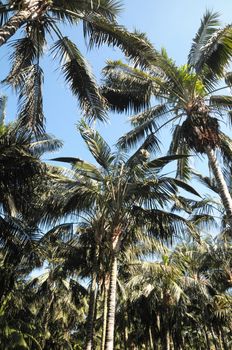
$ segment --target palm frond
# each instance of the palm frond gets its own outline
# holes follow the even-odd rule
[[[224,28],[214,31],[207,41],[204,46],[201,47],[201,54],[197,61],[195,65],[195,70],[199,74],[204,66],[208,66],[216,76],[221,77],[224,75],[224,69],[228,67],[232,54],[232,26],[230,24]]]
[[[218,13],[210,12],[212,11],[207,11],[201,21],[201,24],[198,30],[194,39],[193,38],[193,42],[188,58],[188,64],[194,67],[198,67],[199,63],[202,59],[202,50],[208,42],[209,40],[218,28],[219,24],[218,17]]]
[[[212,95],[210,98],[210,104],[213,106],[220,108],[222,108],[230,110],[232,109],[232,97],[227,95]]]
[[[204,185],[206,186],[211,190],[217,193],[218,193],[218,188],[216,182],[214,178],[206,177],[208,176],[203,176],[203,175],[199,173],[194,170],[193,172],[192,170],[192,172],[197,179]]]
[[[140,141],[145,138],[149,137],[149,135],[153,133],[153,137],[155,134],[156,130],[158,130],[158,126],[156,122],[156,119],[158,119],[168,112],[167,106],[165,104],[163,105],[159,105],[154,107],[135,116],[131,119],[132,123],[136,125],[133,129],[119,139],[117,144],[123,149],[131,148],[137,145],[139,141]]]
[[[172,161],[180,160],[190,156],[188,156],[179,154],[175,155],[170,155],[154,159],[154,160],[147,163],[146,165],[148,168],[155,169],[157,171],[161,171],[164,166],[168,164]]]
[[[177,168],[176,177],[178,178],[186,181],[190,179],[191,174],[191,170],[189,164],[189,160],[190,160],[189,156],[190,150],[183,138],[183,133],[182,128],[180,125],[176,125],[174,129],[172,140],[168,151],[168,155],[169,154],[185,155],[185,157],[181,158],[177,161]]]
[[[63,144],[62,141],[59,140],[50,135],[46,134],[44,134],[40,136],[42,137],[37,138],[37,140],[36,141],[32,141],[29,146],[29,150],[33,155],[38,157],[42,155],[47,152],[52,152],[56,151],[60,148],[61,148]]]
[[[122,6],[121,1],[117,0],[79,0],[81,1],[70,0],[67,4],[67,1],[63,0],[54,0],[50,12],[55,16],[61,21],[68,20],[71,24],[76,23],[84,16],[88,15],[97,14],[111,21],[114,21],[117,15],[121,12]]]
[[[135,152],[132,156],[130,156],[125,165],[132,166],[137,163],[138,165],[138,159],[141,162],[147,161],[147,157],[144,157],[143,155],[145,150],[145,154],[147,150],[148,154],[148,158],[149,158],[149,154],[155,152],[155,153],[160,152],[159,141],[154,133],[151,133],[145,140],[142,144]],[[119,149],[121,149],[120,146]]]
[[[62,69],[66,81],[69,85],[74,95],[78,97],[81,106],[86,116],[90,119],[98,119],[102,121],[106,119],[105,108],[105,103],[104,99],[101,95],[97,86],[94,78],[87,63],[74,43],[70,41],[67,37],[63,37],[57,41],[54,45],[52,49],[53,52],[56,52],[55,56],[60,55],[60,61],[63,62]]]
[[[110,105],[111,109],[119,112],[128,111],[132,111],[137,112],[142,109],[149,108],[150,104],[150,99],[152,94],[153,84],[152,80],[150,76],[144,72],[140,70],[125,64],[120,61],[108,61],[107,64],[103,70],[104,78],[104,84],[101,91],[103,95],[107,100]]]
[[[191,186],[189,185],[185,182],[179,179],[176,178],[172,180],[175,185],[185,190],[186,191],[199,197],[201,197],[199,193]]]
[[[148,40],[145,34],[137,32],[131,33],[126,30],[123,26],[119,26],[114,21],[113,23],[107,20],[100,16],[95,15],[91,16],[86,16],[85,19],[86,23],[85,28],[85,36],[89,38],[89,47],[98,46],[105,44],[112,46],[116,46],[120,48],[126,56],[134,61],[136,65],[147,66],[151,66],[152,62],[156,61],[156,52],[152,45]]]
[[[111,152],[111,150],[109,146],[106,142],[101,136],[98,132],[92,129],[83,121],[81,121],[78,128],[79,128],[82,137],[86,143],[91,153],[99,164],[106,170],[108,170],[112,162],[115,158],[115,157]]]
[[[27,68],[22,72],[22,79],[24,76],[24,83],[19,88],[19,113],[18,117],[20,120],[22,125],[29,128],[34,134],[39,135],[43,134],[44,130],[44,120],[43,105],[42,92],[43,76],[43,72],[41,68],[37,63],[33,65],[25,67]]]
[[[175,214],[156,209],[142,209],[136,207],[134,212],[137,212],[138,221],[142,219],[145,223],[145,226],[150,234],[155,237],[159,239],[165,240],[170,242],[177,236],[181,236],[185,231],[186,233],[187,222],[184,218]]]

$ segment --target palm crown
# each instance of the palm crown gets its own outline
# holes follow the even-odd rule
[[[133,146],[140,140],[146,138],[142,148],[152,149],[157,146],[156,135],[161,128],[169,123],[174,123],[172,143],[169,152],[173,154],[189,154],[191,150],[207,154],[215,177],[218,183],[219,191],[228,215],[232,216],[232,201],[222,175],[218,166],[214,152],[215,149],[220,149],[222,155],[229,165],[231,161],[231,140],[221,132],[219,118],[227,116],[230,121],[231,116],[232,98],[226,95],[220,96],[215,93],[221,89],[221,78],[225,78],[227,88],[231,83],[231,74],[225,74],[225,70],[228,66],[232,55],[232,29],[230,25],[223,28],[219,28],[218,14],[207,12],[195,37],[188,57],[188,61],[186,65],[179,67],[168,57],[166,51],[156,52],[156,60],[151,60],[149,65],[143,70],[118,62],[109,62],[104,71],[106,78],[103,93],[114,108],[119,111],[131,109],[140,113],[130,118],[134,129],[119,140],[119,144],[123,147]],[[179,160],[178,175],[182,177],[189,177],[188,158]],[[153,107],[149,106],[153,96],[159,103]]]
[[[146,55],[152,55],[151,46],[143,35],[128,32],[125,28],[117,24],[116,17],[121,7],[120,1],[110,0],[79,1],[75,0],[63,1],[64,0],[44,1],[34,0],[22,1],[8,1],[0,5],[0,45],[4,44],[16,31],[18,35],[16,40],[11,43],[12,53],[10,57],[12,62],[12,69],[4,81],[16,89],[19,97],[19,116],[27,127],[35,133],[43,132],[44,125],[44,119],[42,103],[42,93],[43,73],[39,59],[44,55],[48,39],[54,41],[51,51],[54,58],[60,60],[61,69],[66,82],[70,87],[72,92],[79,100],[81,108],[90,119],[95,118],[102,120],[106,118],[105,109],[105,101],[100,93],[90,67],[74,42],[62,34],[61,25],[66,24],[74,26],[82,22],[84,36],[90,47],[106,44],[120,47],[125,54],[141,62],[146,61]],[[13,15],[8,19],[9,14]]]

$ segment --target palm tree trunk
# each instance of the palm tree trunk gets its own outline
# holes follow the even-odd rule
[[[30,9],[25,9],[27,10],[22,10],[18,12],[7,21],[5,25],[0,28],[0,46],[4,44],[9,38],[15,34],[15,33],[24,23],[31,15],[32,14]]]
[[[102,333],[101,346],[101,350],[104,350],[105,346],[106,334],[107,318],[107,311],[108,293],[108,288],[105,284],[104,289],[104,303],[103,318]]]
[[[96,274],[94,273],[92,278],[90,294],[89,303],[89,307],[87,321],[87,329],[86,344],[85,349],[88,350],[93,350],[94,346],[93,335],[94,337],[93,327],[94,329],[94,319],[96,300],[96,290],[97,286],[96,279]]]
[[[217,161],[214,151],[208,146],[205,150],[211,167],[216,181],[217,182],[219,194],[221,198],[223,204],[225,208],[225,210],[231,224],[232,216],[232,198],[230,194],[225,180],[220,167]]]
[[[108,307],[107,324],[106,339],[105,350],[113,350],[114,348],[114,334],[115,320],[116,300],[116,292],[117,272],[117,258],[115,253],[114,252],[113,256],[111,269],[110,284],[108,302]]]

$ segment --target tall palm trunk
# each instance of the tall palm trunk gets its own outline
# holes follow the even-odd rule
[[[101,350],[104,350],[105,348],[106,333],[107,321],[107,310],[108,294],[108,286],[106,285],[104,285],[104,305],[103,316],[102,333],[101,346]]]
[[[87,332],[85,350],[93,350],[94,348],[94,324],[96,313],[95,314],[97,299],[97,275],[98,269],[97,265],[98,257],[99,251],[98,253],[99,248],[97,244],[96,243],[96,248],[94,253],[92,269],[92,278],[90,290],[89,305],[88,315],[87,320],[87,324],[86,329],[87,327]]]
[[[108,299],[108,307],[107,324],[106,337],[105,350],[114,350],[114,334],[115,320],[116,300],[116,292],[117,272],[117,259],[116,254],[113,254],[111,269],[110,282],[109,294]]]
[[[219,194],[221,198],[223,204],[225,208],[225,210],[231,224],[232,216],[232,198],[229,192],[228,187],[225,180],[222,172],[215,155],[214,151],[208,146],[205,150],[209,160],[210,165],[212,169],[216,182],[217,182]]]
[[[117,254],[119,250],[121,241],[121,235],[122,231],[120,225],[119,225],[114,228],[114,230],[112,236],[112,257],[110,275],[110,284],[108,298],[108,307],[107,322],[106,337],[105,350],[114,350],[114,334],[115,323],[116,301],[117,278],[118,271],[117,266]]]
[[[88,350],[93,350],[94,348],[94,319],[96,302],[97,288],[97,281],[96,274],[94,271],[92,278],[91,286],[90,290],[89,307],[87,321],[87,329],[86,344],[85,349]]]

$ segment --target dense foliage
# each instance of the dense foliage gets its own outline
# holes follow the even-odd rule
[[[21,0],[3,2],[0,6],[0,46],[18,31],[19,35],[13,46],[12,69],[5,81],[15,87],[20,101],[19,118],[11,124],[5,124],[5,97],[0,98],[0,290],[0,349],[63,350],[67,349],[104,350],[123,349],[146,350],[182,350],[211,349],[228,350],[232,348],[232,261],[231,228],[232,224],[231,173],[232,140],[220,128],[220,119],[231,115],[232,96],[217,96],[214,92],[221,79],[225,79],[227,88],[231,86],[231,73],[226,72],[232,56],[232,29],[230,25],[220,29],[216,13],[207,12],[194,39],[187,65],[178,68],[162,49],[161,53],[154,49],[143,34],[128,32],[115,21],[121,2],[112,0],[92,1],[57,1]],[[41,160],[44,153],[60,149],[62,143],[45,133],[43,118],[40,58],[44,53],[45,37],[52,32],[59,37],[52,48],[58,50],[64,75],[87,117],[79,122],[78,130],[93,158],[93,164],[72,156],[53,158],[54,162],[68,163],[69,167],[51,166]],[[105,69],[105,85],[99,89],[76,46],[67,38],[62,36],[58,24],[65,22],[74,25],[79,21],[84,22],[84,35],[90,39],[90,46],[106,43],[119,46],[134,65],[111,61]],[[120,139],[114,150],[91,125],[92,118],[105,119],[107,105],[118,111],[132,110],[140,113],[131,118],[134,129]],[[176,121],[173,138],[168,154],[160,157],[157,133],[163,126]],[[189,167],[190,150],[208,156],[212,174],[202,175]],[[193,177],[214,192],[218,199],[203,197],[190,181]],[[177,177],[169,176],[165,166],[177,167]],[[150,101],[155,98],[160,104],[150,109]]]

